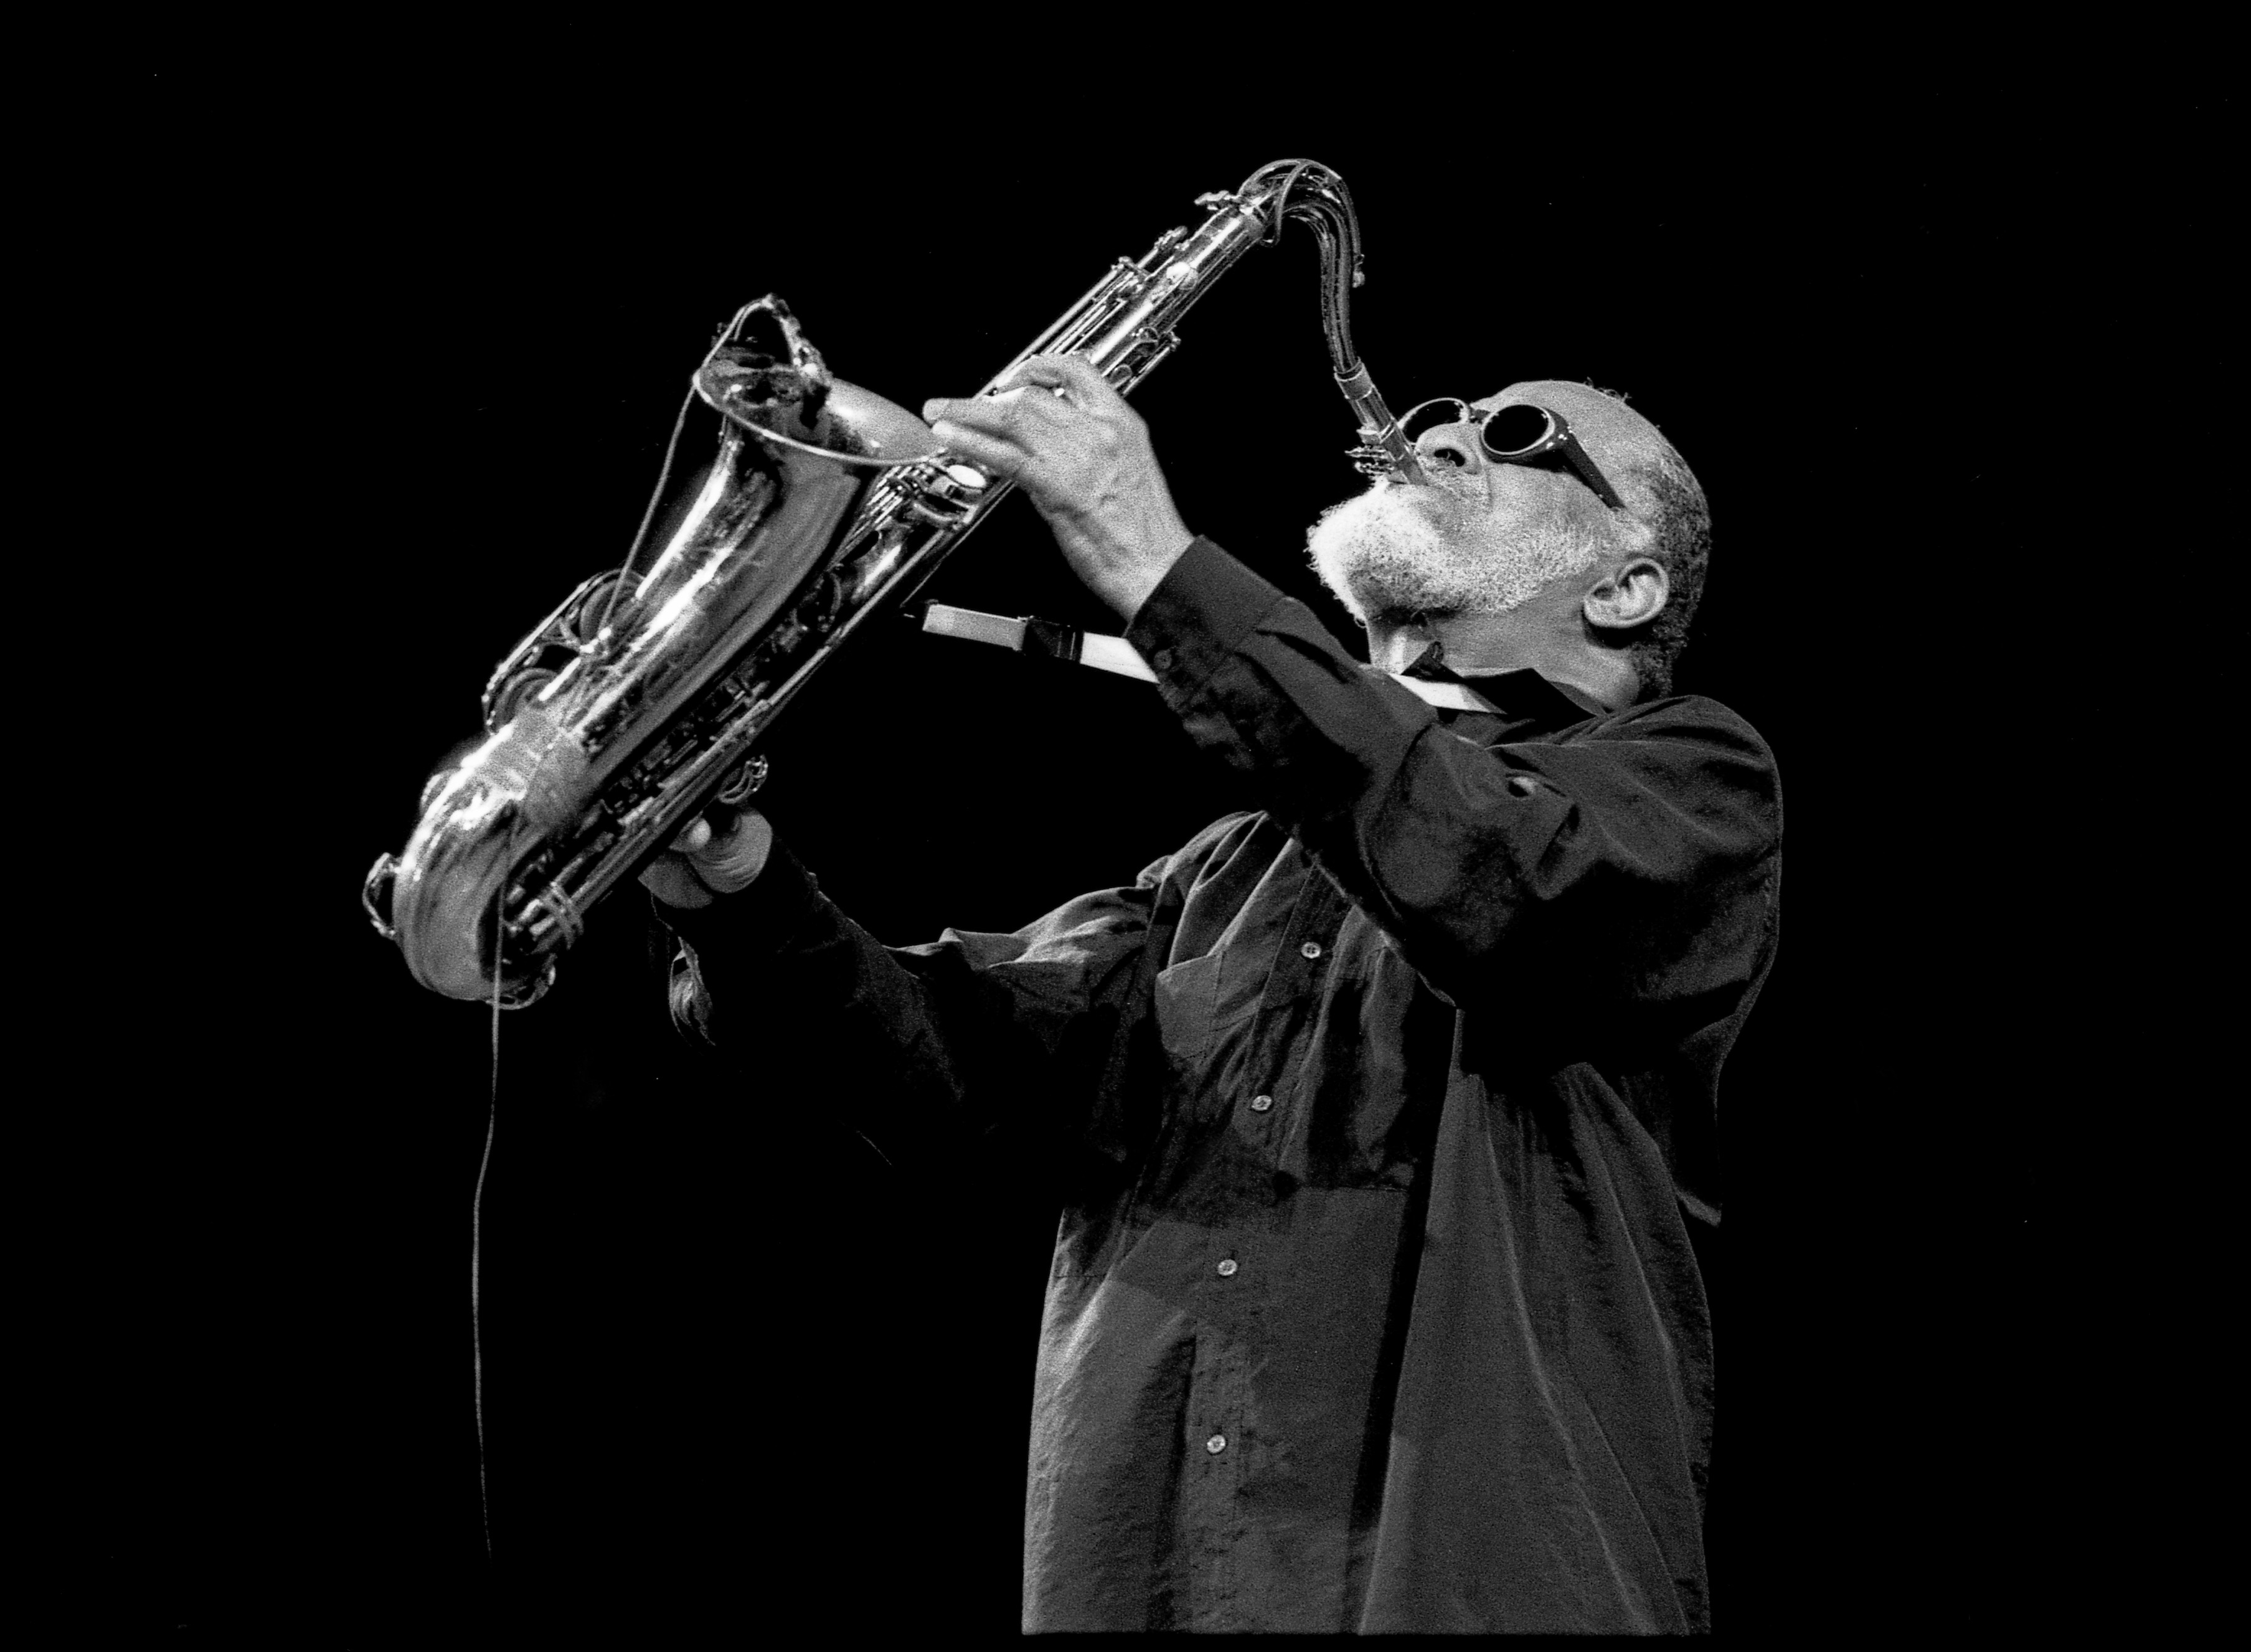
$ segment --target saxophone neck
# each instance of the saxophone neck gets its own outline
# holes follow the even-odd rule
[[[1260,169],[1235,191],[1208,193],[1196,201],[1210,213],[1200,227],[1168,230],[1139,261],[1122,260],[1052,326],[985,387],[990,392],[1032,355],[1080,352],[1123,393],[1130,393],[1178,344],[1175,325],[1213,282],[1250,248],[1276,241],[1286,219],[1296,219],[1310,227],[1320,249],[1323,329],[1339,387],[1359,421],[1359,444],[1348,452],[1364,475],[1417,482],[1424,478],[1413,452],[1353,346],[1349,323],[1349,293],[1361,281],[1359,228],[1348,192],[1337,173],[1317,162],[1280,161]]]
[[[1403,434],[1354,348],[1350,331],[1349,294],[1364,281],[1357,219],[1345,181],[1333,170],[1311,160],[1278,161],[1258,170],[1235,192],[1203,197],[1200,202],[1246,212],[1265,227],[1264,241],[1278,239],[1285,219],[1304,223],[1316,237],[1321,260],[1321,302],[1324,332],[1338,386],[1358,419],[1360,441],[1349,455],[1364,475],[1416,482],[1424,479],[1412,447]]]

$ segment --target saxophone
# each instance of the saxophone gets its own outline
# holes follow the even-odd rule
[[[818,669],[872,617],[899,609],[1011,488],[940,451],[927,425],[894,404],[834,377],[780,299],[769,295],[738,310],[694,375],[692,392],[722,418],[719,454],[655,564],[636,580],[628,566],[585,581],[500,663],[482,696],[486,740],[429,781],[405,850],[379,857],[364,882],[363,905],[378,934],[398,944],[415,980],[446,996],[522,1008],[544,994],[595,903],[643,867],[698,812],[745,801],[765,776],[754,746]],[[1297,159],[1261,167],[1237,190],[1199,197],[1209,215],[1199,228],[1167,231],[1138,262],[1123,259],[985,387],[989,392],[1029,356],[1077,352],[1127,394],[1178,345],[1174,326],[1216,277],[1292,219],[1308,225],[1320,246],[1322,317],[1339,388],[1360,421],[1352,457],[1365,475],[1419,478],[1413,454],[1350,343],[1347,295],[1361,280],[1357,222],[1342,178],[1319,163]]]

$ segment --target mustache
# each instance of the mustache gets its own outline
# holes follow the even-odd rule
[[[1426,471],[1424,482],[1412,482],[1390,475],[1376,478],[1363,497],[1409,503],[1420,499],[1438,503],[1444,508],[1450,521],[1456,521],[1470,508],[1482,508],[1486,502],[1486,492],[1474,479],[1442,471]]]

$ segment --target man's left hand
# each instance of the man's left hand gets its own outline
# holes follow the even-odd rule
[[[989,394],[965,399],[932,399],[922,412],[944,446],[969,463],[1021,485],[1053,530],[1063,553],[1086,585],[1129,623],[1194,537],[1178,514],[1149,442],[1146,423],[1088,362],[1078,357],[1029,357]]]

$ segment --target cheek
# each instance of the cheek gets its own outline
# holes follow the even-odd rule
[[[1504,531],[1540,524],[1554,518],[1559,503],[1548,484],[1550,479],[1541,473],[1520,467],[1496,466],[1489,474],[1487,482],[1489,498],[1484,515],[1485,522],[1493,529]]]
[[[1559,517],[1575,531],[1600,542],[1607,542],[1616,538],[1620,524],[1619,519],[1586,489],[1574,486],[1563,489],[1559,503]]]
[[[1605,541],[1617,529],[1611,515],[1589,491],[1569,478],[1525,466],[1495,466],[1490,479],[1492,500],[1487,520],[1497,532],[1531,531]]]

